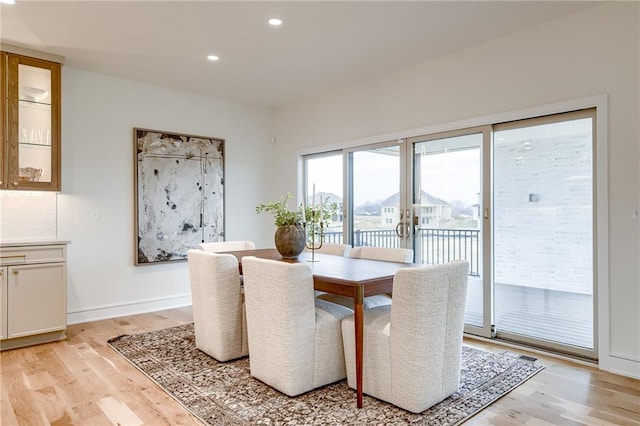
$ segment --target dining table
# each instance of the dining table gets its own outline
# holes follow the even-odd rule
[[[369,296],[392,293],[394,275],[400,269],[419,265],[405,263],[355,258],[318,253],[304,252],[294,259],[284,259],[275,248],[260,249],[224,252],[233,255],[238,259],[240,273],[242,274],[242,258],[246,256],[253,256],[266,259],[279,260],[292,263],[307,263],[312,271],[315,290],[354,298],[355,355],[357,408],[363,408],[363,326],[364,298]]]

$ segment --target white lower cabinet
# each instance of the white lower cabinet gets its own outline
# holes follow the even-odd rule
[[[65,338],[66,322],[66,244],[53,245],[0,247],[0,270],[2,289],[0,293],[0,350],[59,340]]]

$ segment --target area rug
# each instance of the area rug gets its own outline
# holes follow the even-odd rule
[[[414,414],[365,395],[362,409],[357,409],[355,391],[347,386],[346,380],[317,389],[296,397],[288,397],[250,376],[248,358],[222,363],[208,356],[195,347],[193,323],[142,334],[120,336],[109,340],[108,344],[207,425],[361,425],[365,424],[392,425],[404,424],[449,426],[460,424],[540,371],[543,367],[537,364],[535,359],[510,352],[498,354],[463,346],[460,390],[455,394],[420,414]]]

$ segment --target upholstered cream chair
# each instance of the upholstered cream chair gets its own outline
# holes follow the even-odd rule
[[[248,345],[244,304],[244,295],[241,289],[238,262],[234,256],[229,254],[221,254],[195,249],[187,251],[188,266],[192,295],[192,300],[196,347],[219,361],[225,361],[248,355]]]
[[[346,244],[327,243],[323,243],[320,248],[315,250],[317,254],[320,253],[341,256],[349,256],[350,251],[352,247],[350,245]],[[304,250],[310,252],[310,249],[306,249]]]
[[[413,263],[413,249],[377,247],[367,247],[354,247],[350,252],[349,256],[355,258],[359,258],[406,263]]]
[[[245,280],[245,290],[250,359],[250,371],[252,376],[287,395],[295,396],[313,389],[342,379],[346,377],[341,332],[341,320],[352,312],[347,308],[314,298],[313,279],[310,267],[305,263],[293,263],[257,258],[251,256],[242,258],[243,273]]]
[[[459,388],[462,343],[468,271],[468,261],[454,261],[444,264],[401,269],[394,276],[393,304],[364,311],[363,392],[412,412],[419,413],[448,397]],[[350,316],[343,320],[342,327],[349,387],[356,388],[355,368],[354,317]]]
[[[204,242],[199,244],[200,249],[210,252],[239,251],[240,250],[255,250],[255,243],[251,241],[243,241],[239,240],[237,241],[231,241],[209,242]]]

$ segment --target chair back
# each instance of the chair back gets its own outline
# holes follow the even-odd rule
[[[237,251],[246,250],[255,250],[255,243],[251,241],[243,241],[239,240],[237,241],[230,241],[208,242],[204,242],[199,244],[200,249],[205,251],[212,252]]]
[[[447,263],[399,270],[394,277],[393,302],[391,306],[390,329],[390,344],[392,376],[392,392],[394,400],[415,400],[418,393],[423,400],[418,406],[429,407],[455,392],[459,388],[461,353],[469,265],[467,261],[459,260]]]
[[[196,249],[192,249],[187,252],[188,267],[192,296],[193,315],[196,345],[199,349],[220,361],[238,358],[248,353],[246,331],[243,326],[244,304],[244,298],[241,292],[239,269],[237,260],[233,255],[208,252]]]
[[[289,395],[295,395],[313,388],[314,375],[315,331],[316,315],[312,271],[308,265],[300,263],[291,263],[248,256],[242,259],[250,356],[251,356],[250,369],[252,376]]]
[[[350,257],[357,258],[407,263],[413,263],[413,257],[414,253],[412,249],[396,248],[378,247],[362,246],[352,248],[349,255]]]
[[[352,248],[351,245],[345,244],[327,243],[323,243],[321,247],[315,250],[318,253],[320,253],[341,256],[348,256]],[[305,249],[306,251],[310,251],[309,249]]]

